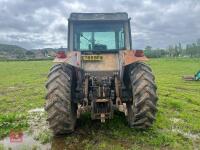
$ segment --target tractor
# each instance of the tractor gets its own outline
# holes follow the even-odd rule
[[[200,70],[193,75],[184,75],[183,78],[182,76],[183,80],[188,81],[200,81]]]
[[[71,13],[68,22],[68,48],[66,52],[62,51],[58,52],[54,60],[55,64],[50,70],[46,86],[47,91],[45,109],[47,112],[49,127],[55,135],[71,133],[75,130],[76,120],[81,117],[81,113],[90,112],[92,120],[100,120],[103,124],[107,120],[113,118],[116,110],[124,113],[127,120],[127,124],[132,128],[142,129],[143,130],[151,127],[155,119],[157,110],[156,105],[158,98],[156,92],[157,87],[155,83],[155,78],[150,67],[147,64],[143,63],[149,59],[145,56],[142,50],[133,50],[132,47],[131,30],[130,19],[127,13],[123,12],[119,12],[117,13]]]

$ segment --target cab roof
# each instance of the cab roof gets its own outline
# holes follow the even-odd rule
[[[130,18],[128,18],[128,14],[125,12],[117,12],[115,13],[71,13],[69,19],[69,21],[126,21]]]

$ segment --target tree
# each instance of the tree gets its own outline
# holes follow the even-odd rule
[[[170,58],[171,57],[173,57],[174,49],[172,45],[169,45],[168,50]]]
[[[174,50],[174,57],[178,57],[179,55],[178,47],[179,46],[175,45]]]
[[[192,56],[191,49],[191,45],[189,44],[187,44],[186,47],[186,54],[190,56],[191,58]]]
[[[197,39],[197,46],[200,47],[200,39]]]
[[[183,51],[181,43],[179,41],[178,47],[178,51],[180,57],[182,55],[183,57]]]
[[[31,51],[27,51],[25,54],[30,58],[35,58],[35,53]]]
[[[199,58],[200,55],[200,39],[198,39],[197,42],[197,54]]]
[[[146,45],[145,50],[147,50],[151,51],[152,49],[152,47],[151,46],[147,46]]]

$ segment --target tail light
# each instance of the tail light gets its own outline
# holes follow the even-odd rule
[[[135,55],[137,57],[143,57],[144,55],[144,54],[143,50],[136,50]]]
[[[56,57],[59,58],[66,58],[67,57],[65,53],[65,51],[59,51],[56,53]]]

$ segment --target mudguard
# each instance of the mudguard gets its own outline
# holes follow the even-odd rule
[[[55,60],[54,58],[53,62],[58,63],[64,63],[72,65],[72,66],[80,68],[81,66],[81,53],[78,51],[70,51],[65,54],[65,53],[63,50],[62,54],[63,52],[64,54],[60,55],[61,54],[56,55]]]
[[[133,63],[140,61],[148,61],[149,59],[145,56],[144,55],[143,50],[127,50],[123,51],[120,51],[122,58],[123,66],[126,66]]]

